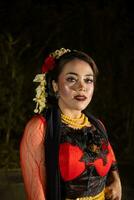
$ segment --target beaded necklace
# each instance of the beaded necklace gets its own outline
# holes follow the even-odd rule
[[[61,114],[61,121],[66,124],[75,129],[80,129],[86,126],[91,126],[91,123],[89,121],[87,115],[86,117],[84,113],[83,112],[80,118],[72,118],[63,114]]]

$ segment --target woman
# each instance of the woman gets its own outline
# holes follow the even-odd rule
[[[107,198],[113,200],[121,200],[121,186],[116,160],[105,129],[102,123],[92,115],[86,114],[85,109],[89,104],[93,95],[98,70],[96,65],[92,58],[83,52],[61,48],[50,54],[45,60],[42,69],[42,74],[37,75],[33,81],[40,83],[36,90],[36,96],[34,99],[36,106],[35,113],[37,113],[28,123],[24,132],[20,147],[21,167],[28,200],[63,200],[78,199],[82,200],[86,199],[95,200],[103,200]]]

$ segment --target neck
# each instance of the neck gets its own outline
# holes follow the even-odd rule
[[[61,106],[59,106],[60,109],[62,114],[63,114],[73,119],[80,118],[82,114],[82,112],[78,110],[69,110],[64,108],[63,110]]]

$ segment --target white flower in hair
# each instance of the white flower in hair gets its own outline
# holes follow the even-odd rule
[[[47,95],[46,90],[46,78],[45,76],[48,71],[53,69],[55,66],[55,60],[60,58],[63,54],[65,54],[69,52],[71,52],[71,50],[63,48],[60,49],[55,51],[49,54],[49,55],[44,61],[42,68],[42,74],[37,74],[34,79],[33,82],[38,82],[39,84],[39,86],[35,89],[36,93],[36,95],[34,99],[32,100],[36,102],[36,108],[34,110],[35,113],[41,113],[46,106],[47,108],[47,103],[46,99]]]
[[[38,82],[40,83],[38,87],[36,89],[36,95],[34,99],[32,100],[36,102],[36,108],[34,110],[35,113],[41,113],[46,106],[46,100],[47,94],[45,93],[45,89],[46,83],[45,74],[40,74],[36,75],[33,81],[34,82]]]

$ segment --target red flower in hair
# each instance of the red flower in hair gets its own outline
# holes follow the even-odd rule
[[[102,146],[102,150],[106,151],[108,148],[108,147],[103,141]]]
[[[48,71],[53,69],[55,65],[55,60],[51,55],[49,56],[45,59],[43,66],[42,64],[42,73],[48,72]]]

